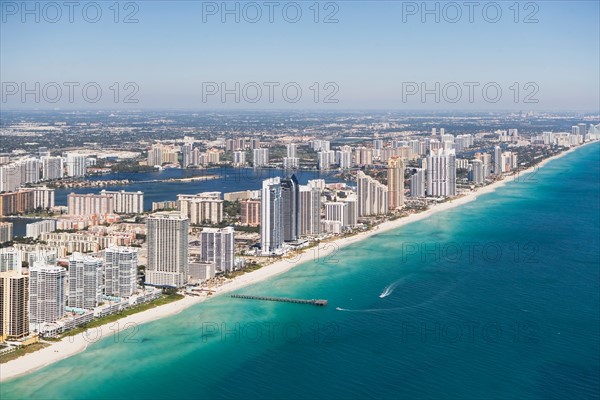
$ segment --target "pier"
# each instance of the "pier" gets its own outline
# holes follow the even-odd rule
[[[319,299],[302,299],[288,298],[278,297],[258,296],[248,295],[234,294],[229,297],[235,298],[255,300],[272,301],[281,302],[285,302],[301,304],[310,304],[318,306],[327,306],[328,302],[327,300]]]

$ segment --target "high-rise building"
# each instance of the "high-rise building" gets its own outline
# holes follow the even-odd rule
[[[178,212],[161,212],[150,215],[147,219],[147,247],[148,249],[146,282],[154,285],[165,286],[179,287],[183,286],[186,282],[188,274],[188,249],[189,243],[188,239],[189,221],[187,217],[183,216]]]
[[[0,272],[14,271],[21,272],[22,270],[22,259],[21,252],[13,247],[9,247],[5,248],[0,248]]]
[[[286,145],[287,155],[288,158],[296,158],[297,156],[297,144],[295,143],[290,143]]]
[[[68,215],[85,216],[113,214],[115,211],[115,200],[113,196],[108,194],[78,194],[72,193],[67,196]]]
[[[64,268],[40,263],[34,263],[29,270],[29,307],[30,313],[29,320],[36,330],[38,324],[51,323],[56,321],[63,317],[65,312],[65,295],[66,279],[67,273]]]
[[[107,248],[103,251],[104,267],[104,279],[105,295],[123,298],[129,297],[136,292],[137,286],[137,277],[138,255],[137,249],[131,247],[119,246],[112,246]]]
[[[233,164],[236,166],[241,166],[246,164],[246,152],[244,151],[234,151],[233,156]]]
[[[312,150],[316,152],[323,151],[329,151],[330,149],[330,141],[326,140],[315,139],[310,142],[309,141],[309,146]]]
[[[22,168],[20,164],[15,163],[11,163],[6,165],[0,166],[0,192],[11,192],[16,190],[23,184],[21,170]]]
[[[13,223],[11,222],[0,222],[0,243],[10,242],[13,238]]]
[[[73,177],[85,177],[87,170],[87,157],[84,155],[76,153],[67,153],[66,157],[67,171],[68,176]]]
[[[186,168],[193,164],[192,163],[192,159],[193,145],[190,143],[186,143],[181,147],[182,153],[182,168]]]
[[[412,198],[425,197],[426,192],[425,191],[425,171],[420,168],[414,170],[414,173],[410,177],[410,197]]]
[[[404,164],[401,158],[393,158],[388,161],[388,194],[389,198],[388,202],[390,210],[395,210],[404,206]]]
[[[295,170],[299,169],[299,158],[295,157],[284,157],[283,160],[283,169],[287,171]]]
[[[6,339],[17,339],[25,337],[29,334],[29,311],[28,307],[29,295],[29,277],[21,274],[15,270],[8,272],[0,272],[0,343]]]
[[[455,153],[454,149],[448,150],[440,149],[431,153],[427,158],[427,194],[431,197],[452,197],[456,195],[456,170]]]
[[[200,234],[201,263],[214,263],[216,272],[230,273],[234,268],[234,258],[235,254],[234,241],[234,227],[226,227],[221,229],[213,228],[204,228]]]
[[[312,235],[319,235],[321,226],[320,222],[321,200],[321,190],[317,188],[306,185],[301,185],[299,189],[300,208],[299,219],[299,236]]]
[[[57,225],[56,220],[52,219],[42,220],[37,222],[31,223],[26,225],[26,237],[30,237],[36,239],[43,233],[55,231]]]
[[[483,184],[484,182],[484,166],[482,161],[477,159],[473,159],[475,160],[472,160],[471,168],[469,172],[469,180],[475,184]]]
[[[357,171],[357,191],[358,213],[359,217],[371,216],[385,214],[388,212],[388,190],[387,186],[368,176],[363,171]]]
[[[28,158],[20,162],[21,166],[22,180],[25,183],[38,183],[41,179],[41,163],[38,159],[32,158]]]
[[[102,195],[112,196],[114,200],[114,213],[135,214],[139,214],[143,213],[144,209],[144,196],[143,192],[139,191],[135,192],[127,192],[123,190],[119,191],[109,191],[103,190],[99,193]]]
[[[494,174],[497,175],[501,175],[503,170],[502,165],[502,150],[499,146],[495,146],[494,151]]]
[[[260,229],[261,235],[261,251],[262,255],[280,254],[283,249],[283,203],[281,181],[279,177],[275,177],[263,181],[262,187],[261,204],[261,225]]]
[[[353,227],[357,224],[356,207],[356,199],[351,199],[348,201],[326,202],[325,205],[325,221],[334,221],[339,222],[342,230]]]
[[[64,166],[62,157],[41,157],[42,165],[42,180],[51,180],[62,179],[64,176]]]
[[[178,208],[182,215],[187,217],[190,224],[217,224],[223,221],[223,200],[221,200],[221,192],[204,192],[193,195],[188,195],[180,194],[177,196]]]
[[[367,166],[372,165],[373,161],[373,149],[368,148],[364,147],[358,147],[355,151],[355,155],[356,165],[361,166]]]
[[[150,166],[162,165],[162,146],[158,145],[153,145],[148,151],[147,164]]]
[[[317,161],[318,167],[318,169],[323,170],[327,170],[329,169],[331,165],[335,163],[335,157],[336,155],[334,151],[328,150],[323,150],[325,151],[320,151],[317,153],[318,157]]]
[[[336,161],[337,163],[341,169],[348,169],[352,167],[352,149],[348,146],[341,146],[343,147],[339,150],[341,151],[336,152]]]
[[[92,309],[98,306],[101,301],[103,289],[103,261],[99,258],[76,252],[69,257],[68,282],[68,290],[67,305],[71,307],[86,309]]]
[[[267,148],[257,148],[253,150],[253,166],[256,167],[263,167],[268,165],[269,163],[269,149]]]
[[[259,226],[261,222],[260,214],[261,206],[261,202],[258,200],[240,200],[241,210],[241,224],[249,226]]]
[[[299,185],[295,175],[292,175],[281,180],[281,186],[283,205],[282,213],[283,233],[283,241],[296,241],[299,237],[299,212],[300,214]]]

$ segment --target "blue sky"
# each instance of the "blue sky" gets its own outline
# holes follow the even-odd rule
[[[74,23],[69,22],[68,9],[61,6],[62,17],[57,18],[54,9],[46,2],[28,2],[29,8],[39,7],[39,22],[35,21],[36,13],[24,15],[21,2],[1,1],[0,50],[0,69],[3,93],[1,108],[51,108],[220,109],[234,108],[381,109],[425,109],[598,110],[600,106],[600,13],[598,1],[560,1],[518,2],[519,15],[515,15],[515,2],[478,2],[471,22],[464,2],[427,2],[427,8],[439,7],[439,22],[435,21],[436,14],[421,15],[423,2],[365,1],[318,2],[318,23],[314,22],[315,1],[276,2],[272,24],[268,18],[269,7],[262,0],[255,3],[263,14],[257,23],[249,23],[256,9],[243,2],[226,2],[228,8],[238,7],[240,22],[236,23],[234,14],[222,15],[224,2],[178,1],[119,2],[119,23],[115,23],[114,1],[98,2],[102,14],[94,24],[95,8],[89,5],[85,16],[81,8],[91,2],[80,2],[73,15]],[[102,90],[102,95],[83,96],[81,88],[91,82]],[[239,81],[239,104],[232,93],[221,98],[222,85],[234,90]],[[41,100],[37,103],[33,94],[21,96],[23,87],[36,91],[37,81]],[[72,103],[68,102],[68,88],[64,82],[77,82]],[[265,82],[275,82],[272,103],[268,101],[269,87]],[[289,22],[295,15],[296,3],[303,14],[296,23]],[[337,23],[323,23],[325,16],[333,12]],[[122,23],[131,12],[138,23]],[[465,82],[474,82],[472,101]],[[257,84],[263,94],[255,104]],[[138,103],[124,103],[126,93]],[[281,89],[286,83],[290,91],[287,98]],[[329,94],[336,103],[324,102],[325,94]],[[421,93],[424,87],[432,91],[422,99]],[[524,23],[528,15],[538,22]],[[496,18],[496,4],[503,15]],[[56,85],[61,87],[62,93],[54,92]],[[113,98],[118,85],[120,97]],[[318,86],[319,98],[314,98]]]

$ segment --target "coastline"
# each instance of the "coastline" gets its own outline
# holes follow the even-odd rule
[[[174,315],[195,304],[201,303],[209,298],[231,292],[265,280],[284,273],[297,266],[309,261],[313,260],[311,248],[300,253],[293,259],[283,259],[254,271],[244,274],[214,289],[214,295],[201,297],[187,296],[181,300],[135,314],[123,318],[96,328],[92,328],[81,334],[64,338],[43,349],[23,356],[0,365],[0,382],[15,378],[32,372],[85,350],[89,344],[113,334],[116,322],[118,328],[123,328],[130,324],[141,324]],[[475,200],[481,195],[491,193],[508,182],[513,181],[533,172],[542,167],[551,161],[562,157],[578,149],[598,141],[584,143],[554,156],[543,160],[538,164],[524,171],[509,175],[498,181],[470,192],[463,196],[443,203],[437,204],[424,211],[391,221],[387,221],[368,231],[349,237],[336,239],[320,245],[318,255],[324,257],[339,249],[383,232],[399,228],[408,224],[425,219],[434,214],[451,209]]]

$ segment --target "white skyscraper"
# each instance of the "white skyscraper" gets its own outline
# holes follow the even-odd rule
[[[98,306],[101,301],[103,288],[103,263],[102,259],[75,252],[69,258],[69,267],[68,271],[69,281],[68,297],[67,306],[85,309],[92,309]]]
[[[31,223],[26,225],[26,237],[30,237],[36,239],[43,233],[55,231],[57,225],[56,220],[52,219],[42,220],[37,222]]]
[[[495,146],[494,151],[494,174],[497,175],[501,175],[503,170],[502,165],[502,150],[499,146]]]
[[[0,272],[14,271],[21,272],[22,270],[22,259],[21,252],[13,247],[6,248],[0,248]]]
[[[41,179],[41,162],[34,158],[31,158],[20,161],[21,166],[22,180],[25,183],[38,183]]]
[[[87,156],[76,153],[67,153],[66,160],[67,168],[67,172],[68,176],[73,177],[82,177],[86,175],[87,167]]]
[[[123,298],[129,297],[136,291],[137,285],[137,277],[138,255],[137,249],[131,247],[117,246],[113,246],[103,250],[104,266],[104,277],[105,295]]]
[[[358,212],[358,217],[371,216],[385,214],[388,212],[388,190],[387,186],[368,176],[363,171],[357,171],[357,190]]]
[[[320,232],[321,191],[317,188],[313,188],[307,185],[301,185],[299,194],[300,200],[300,224],[299,222],[301,236],[310,235],[318,235]]]
[[[297,144],[295,143],[290,143],[286,145],[287,155],[288,158],[296,158],[297,156]]]
[[[246,152],[244,151],[234,151],[233,154],[233,164],[236,166],[241,166],[246,164]]]
[[[283,160],[283,169],[288,170],[295,170],[299,169],[299,158],[295,157],[284,157]]]
[[[36,325],[44,323],[51,323],[63,317],[65,312],[65,290],[67,273],[64,268],[40,263],[34,263],[29,272],[29,303],[30,315],[29,320],[36,330]]]
[[[22,166],[16,163],[13,163],[1,166],[0,167],[0,192],[9,192],[14,191],[18,188],[23,184],[21,170]]]
[[[355,151],[355,157],[356,161],[355,164],[359,166],[368,166],[372,164],[373,162],[373,149],[368,148],[364,147],[358,147]]]
[[[10,242],[13,238],[13,223],[11,222],[0,222],[0,243]]]
[[[104,194],[78,194],[72,193],[67,196],[68,215],[80,216],[103,215],[115,213],[115,202],[112,195]]]
[[[186,283],[188,274],[188,237],[189,221],[187,217],[183,216],[178,212],[161,212],[150,215],[147,219],[147,246],[148,250],[146,282],[154,285],[180,287]]]
[[[318,169],[323,170],[327,170],[329,169],[331,165],[335,163],[335,152],[330,150],[325,150],[327,151],[322,151],[318,152],[318,157],[317,161],[318,165]]]
[[[60,179],[64,177],[64,166],[62,157],[42,157],[42,180],[51,180]]]
[[[336,152],[336,159],[337,163],[341,169],[348,169],[352,167],[352,149],[348,146],[344,146],[339,150],[341,151]]]
[[[283,238],[283,203],[281,183],[279,177],[274,177],[263,181],[261,201],[261,225],[260,229],[261,235],[261,249],[262,255],[278,254],[282,252]]]
[[[335,221],[340,222],[342,228],[348,227],[348,215],[346,210],[348,206],[346,203],[340,202],[327,202],[324,204],[325,208],[325,221]]]
[[[425,197],[426,192],[425,191],[425,170],[418,168],[410,178],[410,197],[414,198],[421,197]]]
[[[482,161],[477,159],[476,159],[472,161],[471,168],[469,175],[470,180],[475,184],[483,184],[484,182],[484,166]]]
[[[104,195],[112,196],[114,200],[114,213],[139,214],[143,213],[144,201],[144,196],[143,192],[139,191],[135,192],[125,192],[124,190],[118,191],[110,191],[102,190],[99,194]]]
[[[269,163],[269,149],[267,148],[258,148],[253,150],[253,166],[256,167],[260,167],[267,166]]]
[[[230,273],[234,268],[234,258],[235,254],[234,241],[234,227],[227,227],[222,229],[212,228],[204,228],[200,234],[201,263],[214,263],[216,272]]]
[[[193,145],[190,143],[186,143],[181,147],[182,153],[182,166],[183,168],[187,168],[188,166],[192,165],[192,159]]]
[[[454,149],[448,150],[440,149],[431,153],[427,158],[427,194],[431,197],[451,197],[456,195],[456,159]]]

